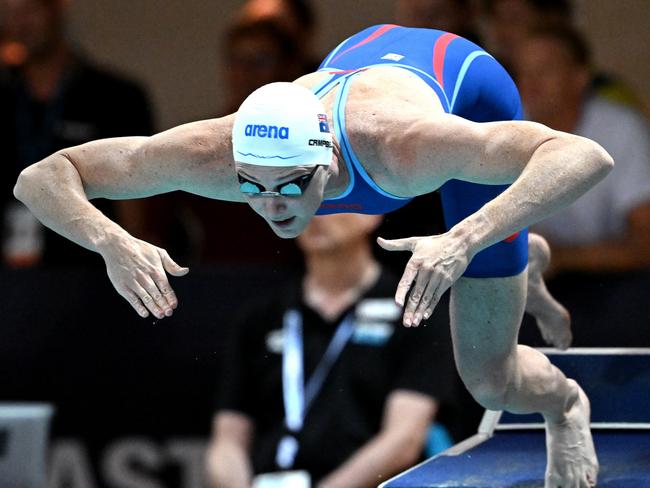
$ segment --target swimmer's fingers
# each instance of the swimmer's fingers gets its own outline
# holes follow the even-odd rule
[[[157,248],[158,252],[164,268],[166,272],[174,276],[184,276],[189,272],[189,268],[185,267],[182,267],[172,260],[167,251],[161,248]]]
[[[423,319],[427,310],[432,312],[440,299],[440,290],[443,285],[444,276],[432,261],[424,261],[420,266],[418,274],[418,279],[411,293],[404,315],[404,325],[410,325],[417,327]]]
[[[450,288],[453,283],[453,281],[450,276],[445,273],[437,273],[437,285],[434,285],[434,280],[430,281],[425,293],[414,315],[413,321],[413,325],[418,326],[421,320],[426,320],[431,317],[433,311],[446,291]]]
[[[164,272],[152,274],[152,278],[172,309],[176,309],[178,305],[178,300],[175,293],[170,285],[167,277]],[[179,266],[169,255],[165,249],[160,248],[156,248],[164,270],[165,271],[174,276],[181,276],[185,275],[189,272],[189,268]],[[166,312],[166,315],[171,315],[171,313]]]
[[[396,301],[400,306],[404,305],[406,296],[414,280],[418,279],[413,288],[404,313],[404,326],[416,325],[424,318],[428,318],[444,293],[462,274],[467,267],[469,259],[465,251],[465,244],[447,233],[439,236],[413,237],[402,239],[390,240],[378,239],[379,246],[387,250],[409,250],[413,252],[398,286]]]
[[[174,291],[170,285],[166,275],[164,273],[152,275],[152,278],[162,295],[166,300],[167,304],[172,310],[177,308],[178,304],[178,300],[176,295]],[[172,314],[165,311],[168,316]]]
[[[116,290],[132,305],[141,316],[146,317],[148,314],[147,310],[159,318],[171,315],[173,310],[178,304],[177,298],[169,284],[166,272],[175,276],[185,275],[189,270],[180,266],[171,259],[166,251],[127,234],[109,241],[107,245],[102,247],[101,254],[105,261],[108,276]]]
[[[149,313],[146,308],[143,304],[139,296],[134,292],[129,289],[118,289],[118,293],[129,302],[129,303],[138,314],[143,318],[148,317]]]
[[[139,285],[146,291],[153,301],[154,308],[148,307],[156,317],[161,319],[165,316],[171,316],[173,311],[172,306],[168,300],[169,288],[166,278],[162,278],[158,275],[156,280],[154,280],[155,273],[150,276],[143,273],[137,273],[137,280]],[[168,292],[167,294],[163,293],[163,288]]]
[[[431,300],[433,293],[437,286],[438,276],[434,273],[434,269],[430,266],[421,262],[418,268],[418,273],[416,281],[412,289],[404,312],[403,323],[406,326],[418,326],[422,318],[423,309],[427,307]]]
[[[418,274],[418,266],[412,258],[407,264],[404,272],[398,284],[398,285],[395,297],[395,301],[398,305],[402,307],[404,306],[406,297],[413,282]]]
[[[164,299],[156,286],[150,280],[146,280],[143,276],[139,276],[138,281],[131,284],[131,289],[139,298],[144,306],[157,318],[161,319],[165,317],[163,310],[158,304]],[[144,281],[144,284],[139,283]]]
[[[418,273],[418,266],[412,258],[407,264],[404,272],[397,289],[395,297],[395,300],[397,304],[403,307],[409,290]],[[418,239],[417,237],[413,237],[389,240],[379,237],[376,242],[384,249],[390,251],[413,251]]]
[[[161,318],[173,315],[173,309],[177,308],[178,302],[176,295],[169,283],[165,271],[175,276],[181,276],[188,273],[189,269],[180,266],[170,258],[166,250],[155,247],[159,260],[159,262],[147,273],[140,271],[136,272],[136,278],[139,285],[145,290],[148,296],[142,298],[143,302],[157,318]],[[152,307],[149,306],[148,302],[144,302],[149,296],[152,300]]]
[[[406,238],[396,239],[389,240],[378,237],[376,242],[384,249],[390,251],[413,251],[420,237],[410,237]]]

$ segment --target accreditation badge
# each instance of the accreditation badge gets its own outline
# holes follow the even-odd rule
[[[305,471],[286,471],[288,472],[264,473],[256,476],[253,481],[252,488],[311,488],[311,479],[309,474]]]

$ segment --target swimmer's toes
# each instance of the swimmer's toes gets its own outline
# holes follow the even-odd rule
[[[593,488],[596,487],[597,481],[597,474],[596,472],[592,472],[587,474],[587,482],[586,486],[589,488]]]
[[[590,403],[583,390],[570,378],[568,383],[574,388],[578,388],[578,398],[569,411],[566,420],[559,424],[547,424],[547,448],[548,462],[545,480],[545,488],[590,488],[596,486],[598,471],[598,461],[589,427]]]
[[[592,475],[588,474],[585,476],[575,470],[574,471],[563,476],[556,475],[548,475],[546,476],[544,488],[592,488],[596,487],[596,475]]]

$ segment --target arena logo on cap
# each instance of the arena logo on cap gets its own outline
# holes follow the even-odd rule
[[[244,134],[248,137],[275,138],[273,139],[289,139],[289,127],[280,127],[271,125],[255,124],[249,124],[245,126]]]

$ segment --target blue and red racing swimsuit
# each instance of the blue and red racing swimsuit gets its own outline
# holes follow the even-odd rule
[[[333,126],[349,171],[350,183],[345,192],[337,198],[325,199],[317,214],[348,213],[384,214],[406,205],[411,199],[392,195],[380,188],[369,176],[353,150],[346,133],[344,112],[351,79],[360,72],[378,66],[392,66],[409,70],[425,81],[438,97],[445,111],[475,122],[484,122],[522,119],[522,111],[520,98],[514,82],[502,66],[489,54],[477,45],[454,34],[436,30],[403,27],[387,24],[368,28],[345,40],[326,57],[319,69],[329,74],[322,83],[312,89],[320,99],[335,87],[340,85],[333,104]],[[528,253],[527,230],[524,229],[509,238],[479,252],[473,259],[463,275],[470,277],[504,277],[519,274],[526,266]],[[479,209],[506,189],[508,185],[488,185],[452,180],[440,187],[445,222],[448,229]]]

